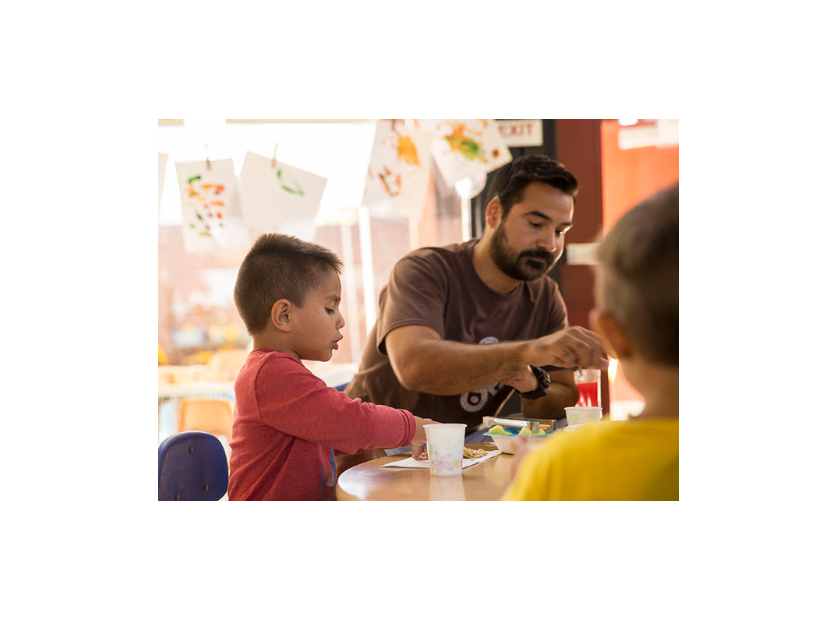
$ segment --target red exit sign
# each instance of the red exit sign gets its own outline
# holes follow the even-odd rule
[[[528,120],[500,120],[496,121],[500,133],[506,144],[511,147],[520,146],[543,146],[542,119],[530,119]]]

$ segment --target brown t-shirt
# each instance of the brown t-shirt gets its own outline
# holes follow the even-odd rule
[[[380,294],[378,318],[366,344],[359,371],[346,389],[348,396],[370,402],[408,410],[419,416],[446,423],[465,423],[471,428],[480,424],[483,416],[492,416],[511,392],[511,387],[494,383],[478,390],[451,396],[439,396],[407,390],[400,384],[386,355],[385,338],[390,331],[407,325],[423,325],[435,330],[443,339],[470,344],[481,344],[537,338],[567,327],[566,308],[555,281],[546,276],[534,281],[522,282],[509,294],[501,295],[493,291],[480,280],[474,268],[472,255],[477,239],[443,247],[422,248],[408,254],[395,265],[387,285]]]

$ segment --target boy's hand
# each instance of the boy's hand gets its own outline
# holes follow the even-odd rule
[[[439,423],[432,420],[414,416],[414,418],[416,425],[416,429],[414,438],[411,442],[412,452],[412,458],[417,459],[423,452],[423,446],[427,440],[424,428],[426,425]]]

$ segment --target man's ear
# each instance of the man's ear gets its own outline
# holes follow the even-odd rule
[[[497,229],[501,221],[502,209],[499,197],[495,196],[488,204],[486,208],[485,215],[487,225],[493,229]]]
[[[271,314],[271,324],[277,329],[284,332],[288,332],[291,331],[290,311],[291,307],[291,303],[286,299],[282,299],[275,302],[272,307]]]
[[[589,318],[589,322],[591,329],[600,335],[604,342],[603,348],[609,356],[622,360],[633,356],[633,351],[630,343],[618,322],[609,314],[601,311],[597,307],[590,311]]]

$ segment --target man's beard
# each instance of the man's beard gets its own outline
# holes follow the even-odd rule
[[[498,268],[505,274],[514,279],[522,281],[529,281],[537,279],[543,276],[550,270],[557,260],[557,256],[543,248],[528,249],[520,253],[516,253],[508,244],[503,221],[492,236],[489,243],[489,250],[491,258]]]

